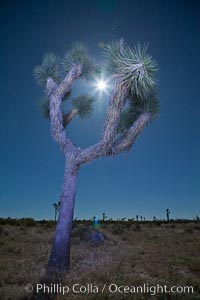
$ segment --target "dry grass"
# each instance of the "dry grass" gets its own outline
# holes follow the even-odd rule
[[[156,297],[145,294],[134,295],[130,294],[125,295],[115,294],[111,297],[107,290],[104,294],[75,295],[71,293],[67,299],[166,299],[200,299],[199,289],[200,285],[200,228],[198,224],[191,223],[185,224],[162,224],[159,226],[152,223],[146,223],[139,226],[136,224],[126,224],[125,221],[123,225],[118,223],[102,225],[100,229],[106,237],[104,244],[97,246],[92,245],[88,242],[81,241],[78,237],[78,229],[74,228],[74,234],[72,240],[71,272],[66,275],[65,284],[71,287],[73,284],[78,283],[84,285],[88,282],[101,287],[106,283],[115,283],[119,285],[135,286],[145,284],[154,285],[158,284],[171,286],[174,285],[192,285],[195,290],[195,294],[191,295],[171,296],[161,295]],[[30,295],[25,292],[24,287],[27,283],[31,283],[33,286],[40,283],[44,274],[53,237],[54,227],[43,224],[39,224],[27,227],[23,225],[19,226],[6,224],[0,226],[0,299],[30,299]],[[65,298],[60,295],[54,297],[59,300]]]

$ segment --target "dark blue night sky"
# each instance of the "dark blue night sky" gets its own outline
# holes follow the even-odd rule
[[[191,218],[200,213],[200,146],[199,119],[200,109],[199,92],[200,36],[199,1],[156,1],[116,0],[52,1],[1,1],[0,25],[1,43],[0,53],[1,61],[1,72],[0,89],[1,93],[0,128],[1,153],[0,158],[0,185],[1,217],[33,217],[37,219],[50,219],[54,216],[52,203],[58,201],[60,197],[64,167],[64,158],[57,145],[50,136],[48,120],[43,119],[37,105],[37,101],[42,96],[42,91],[35,83],[32,75],[34,66],[40,63],[44,53],[52,51],[62,56],[73,41],[80,41],[88,44],[91,53],[97,60],[101,59],[100,43],[123,37],[130,46],[140,42],[149,42],[149,51],[160,65],[158,83],[161,105],[160,117],[150,126],[146,128],[129,153],[121,155],[113,159],[109,158],[99,160],[81,168],[79,175],[75,213],[75,217],[88,218],[105,212],[109,218],[131,218],[138,214],[144,216],[148,219],[165,217],[165,209],[170,208],[172,218]],[[69,128],[69,134],[77,144],[83,147],[95,143],[100,135],[108,98],[104,97],[97,101],[93,117],[85,121],[76,120]],[[80,87],[90,90],[85,83],[81,83],[73,93],[78,95]]]

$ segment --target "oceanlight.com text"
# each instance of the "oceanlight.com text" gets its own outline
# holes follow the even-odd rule
[[[76,283],[71,286],[65,285],[60,283],[52,284],[38,283],[35,287],[30,284],[25,285],[25,289],[28,293],[33,291],[37,293],[52,294],[57,294],[66,295],[70,293],[79,294],[91,294],[104,293],[104,292],[112,294],[148,294],[152,296],[159,294],[193,294],[195,289],[191,286],[170,286],[157,284],[155,285],[145,284],[136,286],[134,285],[118,285],[114,283],[106,284],[102,286],[98,286],[91,283],[81,284]]]

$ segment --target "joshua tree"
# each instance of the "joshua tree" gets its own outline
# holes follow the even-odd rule
[[[144,217],[140,216],[141,221],[144,219],[142,218]]]
[[[56,222],[57,218],[57,215],[59,211],[60,205],[60,201],[57,203],[53,203],[53,204],[55,211],[55,215],[54,219]]]
[[[139,215],[136,215],[136,221],[138,222]]]
[[[106,214],[104,213],[102,214],[103,218],[103,220],[104,222],[107,218]]]
[[[166,209],[167,220],[169,223],[169,219],[170,211],[169,209]]]
[[[113,42],[104,47],[104,55],[107,66],[107,70],[111,75],[113,79],[113,89],[111,93],[109,103],[103,128],[99,141],[95,144],[86,148],[82,149],[76,146],[66,132],[67,126],[77,115],[82,119],[90,116],[95,99],[88,94],[80,95],[75,99],[71,100],[72,108],[67,112],[63,110],[63,102],[70,97],[70,92],[74,82],[78,79],[83,79],[90,80],[95,75],[100,72],[100,68],[94,63],[88,53],[87,47],[79,43],[75,43],[62,59],[53,54],[46,54],[41,65],[37,66],[34,71],[35,78],[38,83],[44,87],[45,92],[45,96],[40,102],[43,114],[50,119],[50,128],[52,136],[59,146],[65,157],[65,167],[60,209],[54,240],[48,263],[47,273],[48,277],[63,276],[70,266],[70,245],[78,171],[82,165],[89,163],[99,158],[109,156],[114,156],[130,149],[138,136],[149,123],[157,116],[159,107],[157,97],[155,91],[155,74],[157,70],[157,64],[147,52],[147,46],[140,46],[139,44],[134,48],[128,47],[122,39],[119,41]]]

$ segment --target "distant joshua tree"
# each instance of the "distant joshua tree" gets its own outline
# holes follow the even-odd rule
[[[72,86],[76,80],[81,79],[91,80],[100,73],[100,68],[92,60],[85,45],[79,43],[75,43],[62,59],[55,55],[50,53],[45,55],[41,65],[37,66],[34,71],[35,78],[38,83],[44,87],[45,95],[40,104],[43,114],[50,119],[50,128],[53,139],[57,142],[65,157],[65,167],[60,210],[52,248],[48,263],[47,274],[48,278],[64,277],[64,273],[70,268],[70,244],[78,173],[81,166],[102,157],[112,156],[113,157],[123,152],[129,151],[134,143],[145,127],[153,121],[158,114],[159,106],[156,93],[155,74],[157,70],[157,64],[147,52],[147,47],[138,45],[132,49],[121,40],[111,43],[104,48],[104,55],[107,65],[107,71],[111,74],[113,81],[113,89],[111,93],[105,120],[101,136],[98,142],[93,145],[83,149],[75,145],[69,136],[66,131],[68,124],[78,116],[82,119],[89,117],[92,112],[94,101],[94,97],[88,94],[83,94],[72,100],[71,101],[72,108],[66,113],[63,103],[70,98]],[[102,89],[102,82],[99,83],[98,88]]]
[[[107,218],[106,214],[104,213],[102,214],[103,218],[102,220],[105,221]]]
[[[141,221],[144,219],[142,218],[144,217],[140,216]]]
[[[57,203],[53,203],[54,208],[55,210],[55,214],[54,219],[56,222],[57,218],[57,215],[59,211],[60,205],[60,201]]]
[[[169,209],[166,209],[167,220],[169,223],[169,219],[170,211]]]
[[[136,221],[138,222],[139,215],[136,215]]]
[[[154,221],[158,220],[157,219],[154,215],[153,220]]]

